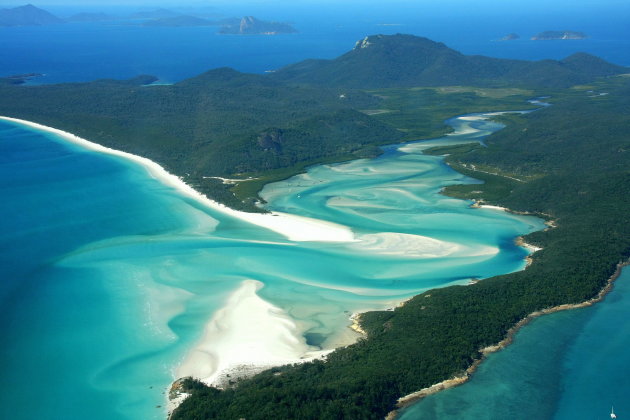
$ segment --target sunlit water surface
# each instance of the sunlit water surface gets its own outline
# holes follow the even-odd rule
[[[559,312],[536,319],[518,333],[512,345],[498,353],[490,355],[468,383],[428,397],[403,412],[401,420],[459,419],[552,419],[556,420],[609,418],[612,407],[619,419],[626,418],[630,413],[630,400],[627,395],[630,388],[630,361],[627,350],[630,345],[630,271],[626,267],[604,301],[593,306],[575,310]]]
[[[165,415],[165,391],[174,378],[176,368],[203,334],[204,326],[242,281],[252,279],[265,283],[258,295],[284,310],[299,325],[308,344],[328,348],[344,341],[351,312],[388,307],[429,288],[441,287],[522,269],[527,251],[514,245],[515,237],[544,227],[541,220],[492,209],[474,209],[470,203],[438,194],[445,185],[477,182],[451,170],[439,157],[421,155],[421,150],[431,145],[476,141],[501,125],[474,119],[449,121],[460,133],[433,141],[389,146],[380,158],[312,167],[306,173],[266,187],[262,194],[271,209],[332,221],[350,227],[358,241],[338,243],[291,241],[278,234],[211,209],[150,177],[143,167],[119,157],[100,154],[63,141],[55,135],[9,122],[0,122],[0,193],[4,199],[0,211],[0,290],[3,344],[0,348],[3,376],[0,408],[1,418],[162,419]]]

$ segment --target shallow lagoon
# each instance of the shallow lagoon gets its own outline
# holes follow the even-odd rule
[[[0,123],[0,192],[5,198],[2,208],[0,243],[2,263],[2,321],[5,343],[0,354],[4,366],[3,415],[19,419],[62,417],[104,419],[165,418],[165,392],[180,365],[202,337],[206,324],[246,279],[264,283],[258,295],[282,310],[298,330],[299,345],[313,349],[334,347],[353,339],[348,323],[351,312],[388,307],[425,290],[522,269],[527,251],[514,245],[515,237],[543,227],[542,221],[493,209],[473,209],[468,202],[444,197],[438,192],[449,183],[477,182],[451,170],[439,157],[422,155],[420,151],[435,141],[385,147],[385,153],[376,159],[313,167],[305,174],[266,187],[262,194],[271,209],[331,221],[351,228],[356,240],[343,242],[294,242],[279,234],[208,207],[151,177],[143,167],[121,158],[88,151],[48,133],[4,121]],[[439,140],[440,144],[476,140],[501,126],[474,118],[452,121],[458,132]]]

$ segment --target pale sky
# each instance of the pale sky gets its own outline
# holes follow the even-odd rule
[[[293,12],[316,7],[319,11],[323,7],[329,6],[334,8],[355,7],[364,14],[369,13],[371,8],[385,10],[397,9],[403,10],[406,4],[416,9],[426,8],[427,13],[436,12],[462,16],[483,13],[499,16],[504,14],[513,15],[526,15],[547,14],[551,13],[560,17],[566,13],[586,16],[602,16],[613,13],[617,16],[624,15],[630,16],[630,1],[626,0],[378,0],[210,0],[46,0],[0,0],[0,8],[13,7],[30,3],[54,13],[68,7],[76,11],[96,11],[101,8],[105,11],[124,6],[138,9],[163,7],[172,9],[195,8],[215,8],[223,10],[238,9],[242,10],[250,6],[257,11],[267,8],[281,7]]]
[[[187,1],[165,0],[22,0],[0,0],[0,7],[13,7],[30,3],[36,6],[58,5],[87,6],[91,7],[99,5],[108,6],[114,4],[144,6],[164,5],[179,6],[209,6],[218,5],[223,6],[233,4],[246,4],[250,3],[259,4],[280,4],[284,3],[288,5],[305,4],[339,4],[343,3],[350,4],[358,4],[368,7],[375,4],[405,3],[422,4],[438,6],[459,6],[472,5],[495,6],[499,8],[514,5],[523,6],[527,5],[532,8],[553,6],[557,7],[576,8],[592,6],[624,6],[628,4],[627,0],[508,0],[413,0],[384,0],[380,1],[368,0],[246,0],[242,1],[236,0],[193,0]]]

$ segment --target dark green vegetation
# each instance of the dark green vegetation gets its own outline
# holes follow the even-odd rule
[[[479,349],[498,342],[515,323],[533,311],[566,303],[579,303],[596,295],[614,271],[617,263],[630,257],[630,78],[619,77],[593,86],[558,92],[550,99],[554,106],[527,115],[507,117],[508,127],[487,139],[488,148],[467,145],[447,148],[449,162],[500,174],[496,176],[469,169],[471,175],[491,181],[482,185],[464,186],[457,195],[484,198],[519,211],[532,212],[552,219],[558,224],[556,228],[534,233],[524,239],[545,249],[533,255],[534,263],[524,271],[484,280],[472,286],[438,289],[421,294],[394,311],[365,313],[360,320],[368,334],[368,338],[330,354],[328,361],[274,369],[240,382],[234,388],[223,391],[207,388],[191,380],[185,383],[194,394],[174,413],[173,419],[293,418],[312,419],[382,419],[394,406],[397,398],[446,379],[464,370],[480,356]],[[516,181],[504,175],[525,180]]]
[[[496,73],[512,67],[515,61],[464,56],[439,43],[411,36],[396,35],[389,37],[368,37],[369,47],[351,51],[333,62],[339,71],[355,71],[342,63],[362,66],[363,73],[352,74],[359,83],[387,67],[387,71],[379,74],[384,85],[404,86],[416,79],[408,79],[410,66],[418,66],[414,74],[436,73],[432,85],[444,80],[438,74],[449,74],[455,86],[430,88],[383,88],[366,91],[349,88],[296,85],[280,81],[286,70],[271,76],[243,74],[227,68],[214,70],[173,85],[143,86],[156,80],[151,76],[141,76],[125,81],[103,80],[87,83],[18,87],[0,83],[0,114],[25,119],[60,128],[104,145],[147,157],[158,162],[205,194],[234,208],[259,211],[255,204],[258,191],[265,183],[294,175],[312,164],[374,156],[379,153],[378,145],[435,136],[445,133],[444,119],[460,113],[525,108],[525,101],[535,90],[509,87],[467,87],[466,83],[479,78],[469,69],[461,75],[462,60],[482,60],[484,72],[492,67]],[[544,84],[553,81],[560,87],[573,78],[581,81],[588,75],[607,75],[623,69],[590,56],[576,55],[560,64],[553,62]],[[234,186],[224,184],[213,176],[235,179],[257,178]],[[541,63],[519,62],[519,66],[539,67]],[[313,76],[313,69],[309,69],[300,80]],[[317,80],[328,77],[325,72]]]
[[[456,86],[433,88],[396,88],[369,90],[370,93],[382,98],[379,109],[364,110],[364,112],[383,122],[398,128],[405,133],[403,140],[410,141],[422,138],[435,138],[447,133],[447,129],[443,121],[456,115],[486,111],[497,111],[535,109],[535,105],[530,105],[526,101],[534,96],[533,91],[521,89],[495,88],[480,88]]]
[[[237,208],[256,209],[251,204],[257,194],[236,198],[220,181],[203,177],[220,176],[232,178],[256,177],[265,171],[291,168],[284,177],[303,170],[306,165],[328,159],[342,160],[375,155],[377,151],[374,145],[395,142],[403,135],[392,127],[356,110],[376,107],[380,99],[362,92],[333,89],[290,87],[263,76],[243,74],[230,69],[217,69],[170,86],[143,86],[155,80],[147,75],[125,81],[103,80],[87,83],[38,86],[20,86],[0,85],[0,115],[21,118],[60,128],[104,145],[147,157],[158,162],[211,197]]]
[[[485,86],[552,87],[566,87],[590,81],[595,77],[624,73],[625,68],[611,64],[589,54],[578,53],[559,61],[552,60],[530,61],[499,59],[481,56],[467,56],[449,48],[444,44],[409,35],[397,35],[391,36],[375,35],[358,42],[353,50],[333,60],[308,60],[288,66],[274,73],[274,78],[295,83],[363,88],[465,85]]]
[[[144,77],[124,82],[105,80],[89,83],[51,86],[0,86],[0,114],[27,119],[67,130],[94,141],[156,160],[206,193],[231,206],[244,207],[242,196],[252,198],[263,183],[293,175],[309,164],[375,155],[378,144],[443,134],[445,117],[469,112],[526,108],[523,99],[548,93],[554,106],[525,115],[501,116],[508,127],[486,140],[487,149],[468,145],[430,151],[448,154],[448,164],[487,183],[481,185],[449,187],[448,194],[488,201],[555,220],[557,228],[529,235],[525,240],[542,247],[528,270],[485,280],[469,287],[452,287],[425,292],[394,311],[366,313],[360,320],[369,337],[331,354],[327,361],[277,368],[241,381],[226,391],[207,388],[191,380],[185,384],[193,394],[174,414],[173,419],[240,418],[362,419],[383,418],[401,396],[443,380],[464,370],[480,356],[479,349],[502,340],[509,328],[532,311],[560,304],[580,302],[597,294],[613,271],[617,263],[630,257],[630,78],[610,75],[626,70],[581,53],[564,60],[532,63],[464,56],[432,41],[407,36],[369,37],[357,49],[331,62],[305,62],[288,68],[273,78],[241,74],[229,69],[215,70],[172,86],[142,86],[150,80]],[[365,85],[366,91],[285,84],[280,78],[298,82]],[[238,199],[220,181],[206,176],[259,179],[237,184]],[[407,88],[422,79],[432,86],[442,83],[456,86],[437,88]],[[609,76],[591,85],[567,89],[568,84],[591,82],[594,76]],[[520,89],[506,87],[512,80]],[[485,88],[468,87],[477,82]]]

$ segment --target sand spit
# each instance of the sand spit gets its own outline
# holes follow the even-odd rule
[[[216,313],[207,325],[204,337],[190,353],[177,372],[177,378],[188,376],[200,378],[209,385],[222,386],[239,377],[248,376],[274,366],[303,362],[324,356],[333,350],[323,351],[308,347],[297,325],[283,311],[260,298],[256,293],[263,285],[259,282],[247,279],[230,298],[225,307]],[[26,120],[0,116],[0,120],[9,121],[56,135],[66,141],[92,151],[120,157],[141,165],[149,175],[163,184],[176,189],[179,193],[221,213],[276,232],[293,241],[357,242],[350,228],[330,222],[279,212],[264,214],[239,212],[209,199],[150,159],[106,147],[61,130]],[[181,390],[181,381],[175,381],[168,393],[168,413],[172,412],[188,395]]]
[[[208,385],[220,387],[229,386],[230,382],[274,366],[303,362],[324,356],[332,350],[324,351],[314,349],[307,345],[297,324],[279,308],[260,298],[256,293],[264,284],[254,280],[245,280],[229,298],[223,308],[216,312],[206,326],[203,337],[191,351],[177,371],[177,378],[192,376],[200,379]],[[315,219],[278,212],[267,214],[239,212],[209,199],[195,190],[180,178],[168,172],[158,164],[146,158],[106,147],[61,130],[24,120],[0,116],[0,119],[20,124],[54,134],[67,141],[89,150],[120,157],[134,162],[146,169],[150,176],[175,189],[183,195],[224,214],[278,233],[293,241],[357,242],[370,238],[357,238],[348,227]],[[363,245],[380,252],[387,250],[401,252],[401,247],[406,252],[420,243],[424,246],[430,245],[432,256],[455,252],[450,243],[434,242],[428,238],[381,234],[373,237]],[[400,399],[399,407],[430,394],[463,383],[474,370],[483,358],[470,367],[463,376],[450,379]],[[186,394],[181,391],[180,382],[176,381],[172,388],[169,412],[186,398]],[[352,319],[354,331],[365,334],[359,324],[360,315]],[[481,350],[484,356],[493,350],[489,348]],[[502,341],[497,348],[510,344]],[[506,341],[515,331],[510,330]],[[553,308],[540,313],[554,312]],[[409,256],[419,257],[414,251]],[[516,329],[525,324],[518,323]]]
[[[366,252],[374,253],[380,255],[392,255],[410,258],[437,258],[447,256],[461,250],[463,247],[455,243],[442,240],[438,240],[424,236],[393,232],[383,232],[379,233],[364,234],[357,237],[360,241],[350,247]]]
[[[241,378],[248,377],[275,366],[305,362],[324,357],[333,350],[322,350],[307,345],[299,326],[281,309],[260,298],[256,293],[264,286],[261,282],[253,280],[244,280],[236,291],[232,293],[222,308],[216,312],[205,328],[204,335],[188,354],[175,373],[176,378],[193,377],[199,379],[207,385],[219,388],[224,388]],[[181,380],[176,380],[169,394],[169,414],[188,396],[181,392]]]
[[[495,345],[488,346],[480,350],[481,358],[476,360],[463,373],[441,382],[402,397],[397,402],[396,409],[392,411],[386,416],[386,420],[393,420],[397,418],[399,410],[428,396],[443,390],[460,385],[468,381],[477,368],[485,359],[490,354],[505,348],[512,343],[515,335],[522,327],[526,325],[534,319],[540,316],[565,310],[587,307],[601,301],[612,288],[615,280],[620,276],[623,267],[630,265],[630,260],[624,262],[618,263],[615,271],[611,277],[607,280],[606,284],[595,297],[583,302],[575,304],[565,304],[552,307],[533,312],[522,319],[509,329],[504,339]]]
[[[322,351],[307,345],[300,329],[292,319],[281,309],[260,298],[256,293],[264,286],[261,282],[253,280],[244,280],[240,286],[228,299],[223,307],[217,311],[206,326],[204,335],[177,370],[176,376],[180,378],[190,376],[197,378],[209,385],[223,388],[228,382],[242,376],[249,376],[253,373],[270,367],[309,360],[322,355]]]
[[[23,125],[57,135],[67,141],[93,151],[121,157],[143,166],[152,177],[159,180],[164,184],[177,190],[182,194],[199,202],[210,208],[239,219],[273,231],[282,235],[293,241],[347,242],[352,242],[356,241],[350,228],[333,223],[279,212],[274,212],[266,214],[248,213],[234,210],[210,199],[195,190],[180,178],[166,171],[163,167],[149,159],[129,153],[109,148],[87,140],[65,131],[25,120],[0,116],[0,120],[15,122]]]

